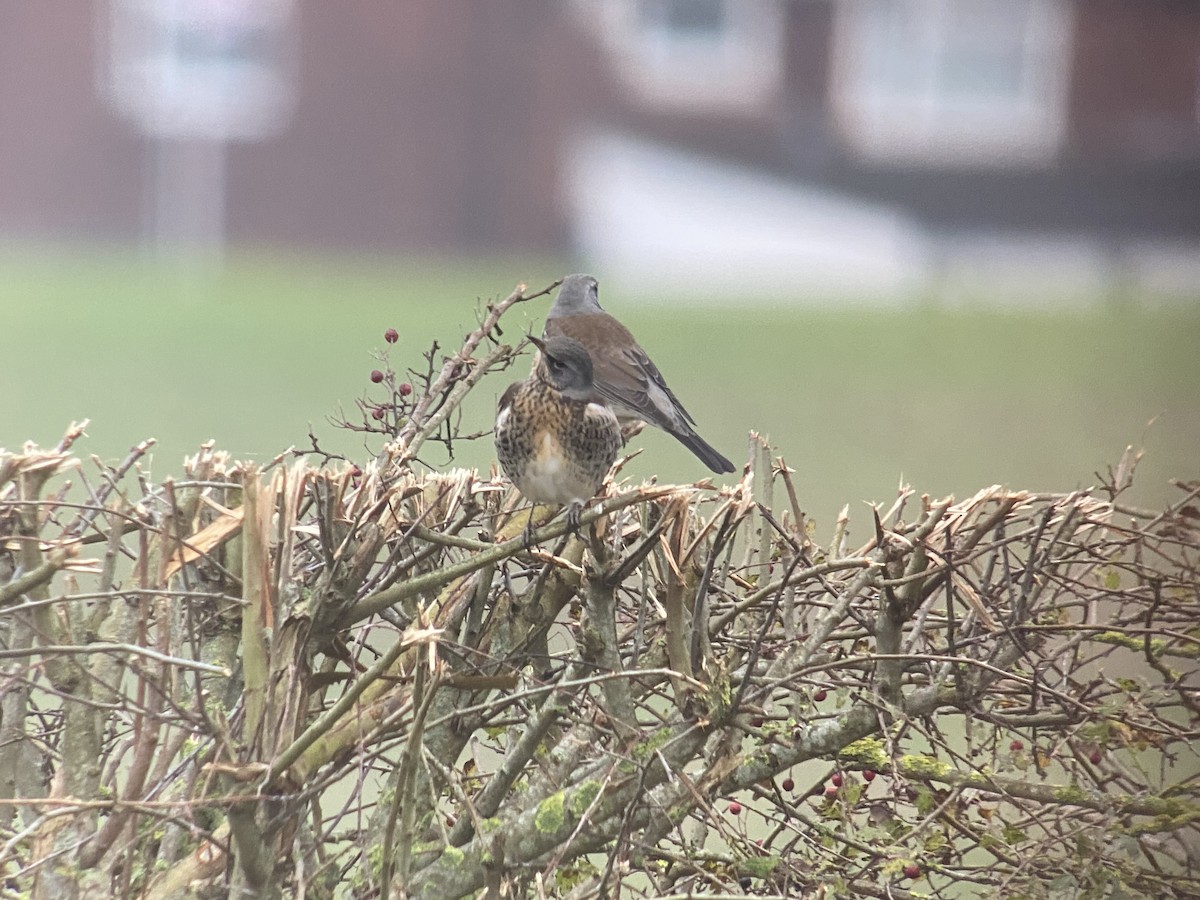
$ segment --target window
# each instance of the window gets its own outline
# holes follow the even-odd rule
[[[849,0],[836,6],[831,100],[837,124],[848,143],[865,157],[906,163],[1007,165],[1048,161],[1054,157],[1065,136],[1071,29],[1070,12],[1064,0]]]
[[[107,90],[117,110],[140,124],[147,132],[161,136],[232,140],[256,140],[275,134],[287,124],[293,100],[294,0],[113,0],[109,8],[109,65]]]
[[[723,0],[643,0],[640,4],[640,14],[643,26],[648,30],[657,29],[670,36],[685,37],[720,38],[726,20]]]
[[[764,107],[775,98],[782,72],[782,28],[780,4],[774,0],[580,0],[575,9],[598,29],[603,46],[613,62],[613,73],[624,81],[634,99],[651,106],[713,111],[724,109],[748,111]]]

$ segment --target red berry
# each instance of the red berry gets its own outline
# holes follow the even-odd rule
[[[730,813],[735,816],[739,815],[742,809],[741,805],[736,801],[732,801],[729,805],[728,809]]]
[[[377,420],[382,420],[386,414],[385,408],[381,406],[376,406],[372,412],[372,416]]]
[[[1103,758],[1101,751],[1098,749],[1094,749],[1091,753],[1089,757],[1090,762],[1094,765],[1099,765]]]
[[[877,774],[874,770],[866,769],[862,772],[864,780],[868,782],[873,781]]]
[[[1022,740],[1015,739],[1010,742],[1009,748],[1013,753],[1023,750],[1024,746]]]
[[[813,695],[813,700],[816,702],[820,702],[824,701],[827,697],[827,692],[823,689],[816,691]]]
[[[353,465],[350,471],[351,477],[357,478],[361,476],[362,472],[361,468],[357,465]]]
[[[764,723],[763,717],[756,716],[751,719],[750,722],[751,727],[756,728],[761,728]]]
[[[833,786],[828,786],[824,792],[827,799],[832,800],[836,798],[838,793],[838,789]]]
[[[377,384],[382,382],[384,379],[384,373],[378,369],[372,371],[370,375],[370,379],[372,382]]]
[[[905,876],[910,879],[918,879],[921,875],[921,867],[915,863],[910,863],[905,866],[903,871]]]
[[[412,387],[410,383],[405,382],[398,385],[397,388],[398,392],[403,396],[409,396],[412,392]]]
[[[831,778],[831,782],[834,787],[839,788],[843,785],[844,781],[843,775],[839,772],[835,772]]]
[[[793,779],[789,778],[785,778],[782,783],[781,786],[783,790],[789,792],[793,791],[795,786]]]
[[[394,328],[388,328],[384,334],[385,341],[389,343],[397,343],[399,336],[397,330]]]

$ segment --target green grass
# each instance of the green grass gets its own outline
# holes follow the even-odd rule
[[[1042,313],[917,309],[910,312],[703,306],[687,313],[606,292],[605,305],[634,330],[714,445],[740,463],[751,428],[767,435],[795,470],[802,501],[819,522],[822,541],[840,504],[851,503],[859,537],[867,530],[858,501],[891,499],[902,476],[921,492],[966,494],[994,482],[1037,490],[1066,490],[1094,483],[1093,472],[1117,461],[1126,443],[1147,448],[1134,501],[1160,504],[1172,496],[1167,478],[1200,478],[1200,309]],[[89,438],[78,449],[115,461],[144,436],[158,438],[153,477],[180,472],[182,456],[210,437],[239,458],[267,459],[290,445],[306,446],[309,422],[331,449],[365,456],[361,439],[330,427],[325,418],[373,387],[367,381],[387,326],[398,328],[402,340],[388,351],[396,368],[422,365],[421,354],[434,339],[450,350],[473,324],[477,299],[505,295],[518,280],[539,288],[561,273],[561,264],[517,260],[410,262],[351,257],[251,256],[234,259],[221,276],[146,264],[120,253],[24,251],[0,254],[0,446],[17,447],[26,439],[53,445],[70,419],[90,418]],[[685,482],[707,474],[682,447],[664,434],[648,430],[634,442],[646,449],[629,473]],[[523,369],[485,381],[465,409],[465,431],[488,429],[495,399]],[[518,306],[506,332],[515,340],[524,329],[539,329],[548,300]],[[487,466],[494,457],[489,439],[462,449],[461,462]],[[445,456],[432,448],[427,461],[440,466]]]

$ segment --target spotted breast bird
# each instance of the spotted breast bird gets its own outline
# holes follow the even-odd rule
[[[541,350],[534,372],[525,380],[510,385],[500,399],[494,431],[496,451],[502,468],[525,497],[532,502],[567,506],[567,520],[573,530],[577,529],[583,505],[598,491],[615,460],[623,440],[614,410],[596,392],[593,381],[593,363],[583,344],[569,337],[556,336],[543,341],[531,336],[530,340]]]
[[[661,373],[627,328],[606,312],[599,304],[597,279],[587,274],[573,274],[565,278],[545,322],[543,338],[571,337],[584,346],[592,361],[595,391],[608,402],[620,421],[640,420],[660,428],[675,437],[715,473],[735,472],[734,465],[699,436],[694,428],[695,422],[666,383]]]

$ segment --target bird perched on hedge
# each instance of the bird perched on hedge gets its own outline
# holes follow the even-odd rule
[[[695,422],[668,386],[659,370],[626,327],[603,310],[598,301],[598,281],[590,275],[575,274],[565,277],[545,323],[543,337],[547,339],[563,336],[575,339],[585,347],[591,358],[596,392],[609,403],[620,421],[641,420],[662,429],[676,438],[715,473],[735,472],[734,465],[699,436],[693,428]]]
[[[530,340],[540,349],[540,360],[527,380],[510,385],[500,399],[495,426],[495,444],[501,467],[527,499],[536,503],[566,505],[569,526],[577,530],[583,505],[598,491],[615,460],[622,443],[620,425],[611,407],[594,391],[592,362],[585,347],[573,338],[558,336],[543,341],[531,336]]]

